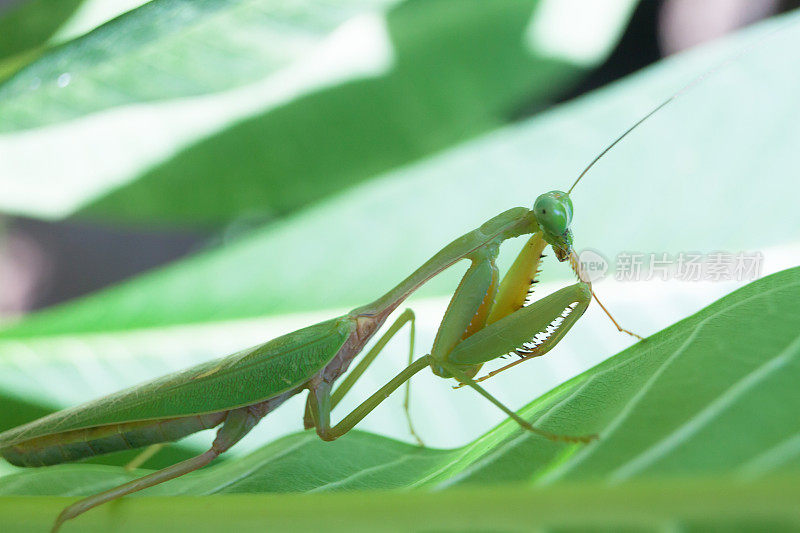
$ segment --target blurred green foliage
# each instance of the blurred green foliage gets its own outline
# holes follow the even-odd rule
[[[304,1],[285,4],[255,0],[156,0],[104,24],[90,33],[51,49],[0,86],[0,126],[9,150],[20,150],[31,128],[40,128],[39,139],[47,139],[62,167],[59,174],[23,159],[7,170],[54,183],[54,203],[59,191],[70,200],[57,213],[136,224],[218,225],[244,215],[262,220],[282,216],[384,172],[508,122],[516,108],[541,109],[566,93],[589,68],[601,60],[620,32],[630,8],[595,23],[607,27],[605,40],[589,61],[559,56],[530,44],[525,34],[540,10],[536,0],[434,0],[399,2],[390,0]],[[0,205],[26,214],[52,216],[50,204],[7,196]],[[134,105],[141,106],[135,120],[124,113]],[[67,185],[89,185],[82,195]],[[58,128],[67,120],[72,127]]]

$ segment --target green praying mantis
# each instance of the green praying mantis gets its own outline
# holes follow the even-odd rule
[[[426,368],[442,378],[454,378],[460,386],[469,386],[490,401],[527,431],[556,442],[589,443],[596,435],[557,435],[532,425],[485,390],[479,382],[519,363],[546,354],[560,342],[594,298],[620,331],[639,337],[620,326],[597,299],[573,249],[571,191],[597,161],[639,125],[679,95],[679,91],[641,118],[591,161],[567,192],[552,191],[539,195],[531,209],[519,206],[501,213],[448,244],[404,280],[375,301],[336,318],[317,323],[224,358],[205,363],[39,419],[0,434],[0,454],[13,465],[28,467],[51,465],[127,449],[134,449],[174,441],[201,430],[219,427],[210,448],[202,454],[83,499],[63,509],[52,527],[56,532],[63,523],[99,505],[204,467],[243,438],[261,419],[292,396],[308,390],[304,419],[306,429],[314,428],[321,439],[331,441],[347,433],[396,389],[405,384],[405,410],[411,434],[420,442],[408,415],[409,378]],[[463,259],[470,263],[450,301],[429,353],[414,360],[414,313],[409,308],[401,313],[336,389],[334,384],[398,307],[423,284]],[[396,333],[406,324],[410,324],[409,365],[335,424],[331,423],[331,412]],[[568,262],[579,281],[536,301],[530,297],[546,246],[550,246],[559,262]],[[504,240],[527,235],[531,236],[501,281],[495,259]],[[484,363],[511,354],[520,358],[480,378],[476,377]]]

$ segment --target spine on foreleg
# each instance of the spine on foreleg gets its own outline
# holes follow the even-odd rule
[[[0,453],[8,462],[17,466],[33,467],[57,464],[128,449],[133,449],[157,443],[175,441],[195,432],[215,427],[223,421],[228,412],[222,412],[170,419],[141,421],[93,427],[38,437],[3,448]]]

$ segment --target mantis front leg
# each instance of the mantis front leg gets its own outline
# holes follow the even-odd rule
[[[591,292],[586,284],[579,283],[562,289],[489,325],[457,344],[444,360],[434,361],[439,368],[463,384],[468,385],[497,406],[527,430],[556,441],[577,442],[589,442],[595,435],[583,436],[559,435],[536,428],[515,413],[477,384],[470,373],[476,366],[502,355],[524,349],[527,353],[525,357],[544,355],[557,344],[582,315],[591,300]]]
[[[470,386],[514,419],[525,429],[554,440],[587,442],[591,437],[560,436],[533,427],[481,387],[472,379],[484,363],[509,353],[515,353],[525,358],[543,355],[558,343],[587,308],[592,296],[590,285],[582,282],[561,290],[528,306],[524,305],[537,273],[545,243],[540,234],[533,234],[498,288],[497,271],[494,262],[496,250],[491,248],[479,250],[471,257],[472,263],[452,298],[439,329],[431,354],[431,365],[434,373],[443,377],[454,377],[461,383]]]
[[[543,355],[553,348],[560,341],[583,314],[591,301],[591,291],[586,283],[580,282],[564,288],[510,314],[460,342],[449,353],[445,362],[460,367],[478,365],[505,354],[523,349],[526,357]]]

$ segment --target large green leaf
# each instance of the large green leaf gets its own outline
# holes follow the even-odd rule
[[[0,87],[0,174],[9,186],[0,203],[6,211],[54,218],[71,214],[134,222],[223,223],[241,215],[261,219],[281,215],[370,177],[507,122],[516,107],[540,108],[563,94],[579,75],[604,58],[635,2],[622,0],[594,20],[595,41],[582,54],[556,49],[535,29],[547,25],[567,36],[577,33],[565,17],[556,18],[535,0],[476,1],[442,0],[405,2],[383,14],[393,0],[342,0],[334,3],[308,0],[286,4],[269,0],[155,0],[45,54]]]
[[[639,514],[646,508],[661,511],[636,527],[655,527],[664,519],[673,523],[696,519],[721,527],[740,519],[743,513],[762,527],[766,524],[797,526],[797,510],[786,498],[796,499],[800,478],[800,419],[796,415],[800,402],[795,386],[800,374],[800,337],[796,328],[800,317],[800,268],[794,268],[756,281],[567,382],[526,406],[519,414],[542,428],[569,434],[599,433],[599,440],[587,445],[558,444],[524,432],[510,419],[464,448],[445,450],[419,448],[371,434],[354,432],[330,444],[305,431],[266,445],[254,453],[153,488],[141,493],[148,496],[286,492],[318,492],[408,488],[444,489],[464,485],[493,485],[504,483],[544,486],[562,495],[578,490],[581,498],[553,500],[573,506],[581,502],[595,509],[607,504],[610,493],[616,497],[615,511],[601,519],[589,512],[582,520],[621,525],[629,505]],[[91,465],[65,465],[20,471],[0,479],[0,507],[20,504],[12,495],[86,495],[136,476],[119,468]],[[45,498],[16,517],[19,527],[47,521],[60,501]],[[748,505],[719,508],[717,503],[722,494],[753,489],[755,496]],[[170,510],[188,518],[198,500],[170,500]],[[126,521],[141,504],[129,500],[117,507]],[[86,522],[86,527],[101,519],[117,527],[120,514],[103,514]],[[403,502],[404,496],[370,495],[370,501]],[[364,497],[338,500],[351,509],[364,504]],[[302,500],[311,508],[326,499],[317,496]],[[447,502],[447,491],[426,497]],[[429,523],[424,515],[414,513],[415,524]],[[548,513],[545,522],[564,519]],[[249,503],[276,501],[264,496]],[[534,498],[541,492],[522,491]],[[470,493],[486,497],[488,491]],[[569,482],[589,482],[577,487]]]
[[[611,257],[622,250],[677,252],[754,249],[796,242],[800,213],[794,206],[799,182],[793,178],[797,140],[800,136],[799,71],[793,67],[800,58],[800,14],[794,13],[735,38],[671,59],[611,87],[514,126],[508,127],[383,177],[277,223],[111,289],[34,315],[2,332],[4,338],[38,337],[57,334],[118,331],[361,305],[382,294],[450,240],[512,205],[529,205],[539,193],[555,188],[566,188],[579,169],[615,135],[688,80],[747,45],[758,43],[658,114],[599,163],[574,192],[576,247],[591,246]],[[424,287],[421,294],[445,294],[453,288],[454,276],[444,275]],[[569,269],[555,269],[550,279],[570,277]]]

